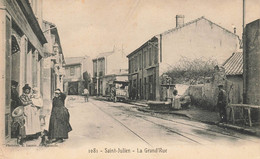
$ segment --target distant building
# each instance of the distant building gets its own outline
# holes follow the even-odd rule
[[[161,94],[162,88],[161,86],[162,82],[161,78],[164,73],[171,69],[171,67],[175,66],[182,56],[185,57],[194,58],[198,57],[215,58],[220,63],[224,62],[229,56],[239,48],[240,44],[239,37],[235,34],[203,17],[199,18],[187,23],[184,23],[184,16],[180,15],[176,15],[176,27],[153,37],[128,55],[129,71],[129,79],[130,85],[129,94],[134,96],[139,99],[154,100],[162,100]]]
[[[234,52],[231,57],[226,60],[223,64],[223,68],[224,67],[227,79],[233,82],[240,83],[241,86],[243,86],[243,53],[241,52]],[[242,92],[242,89],[241,90]]]
[[[84,88],[92,89],[88,86],[90,86],[91,78],[92,77],[91,73],[92,69],[92,65],[90,57],[86,56],[83,57],[71,57],[65,58],[66,64],[64,67],[65,69],[65,74],[63,84],[64,82],[63,88],[64,86],[64,92],[65,92],[69,95],[82,95]]]
[[[93,64],[93,84],[94,90],[93,94],[96,95],[105,95],[108,93],[106,93],[109,87],[109,81],[116,78],[116,76],[127,76],[127,71],[128,73],[127,66],[127,59],[121,50],[114,48],[113,51],[109,52],[100,53],[97,57],[92,60]]]

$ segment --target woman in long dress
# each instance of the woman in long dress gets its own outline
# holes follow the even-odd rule
[[[27,139],[33,138],[31,139],[33,139],[37,138],[41,131],[40,126],[39,112],[39,108],[35,105],[33,103],[34,97],[31,93],[31,88],[27,83],[23,88],[23,93],[20,97],[20,99],[24,108],[25,129],[25,131]]]
[[[178,92],[175,88],[173,91],[172,106],[173,109],[178,109],[176,110],[181,109],[180,96],[179,97]]]
[[[63,139],[68,139],[68,131],[69,133],[72,129],[70,124],[69,121],[70,116],[68,110],[64,105],[66,97],[66,95],[61,92],[60,89],[56,89],[55,92],[55,96],[53,99],[53,105],[50,119],[49,126],[49,132],[48,136],[52,143],[53,142],[63,142]]]

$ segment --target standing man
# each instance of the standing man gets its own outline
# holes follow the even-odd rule
[[[218,101],[217,105],[219,109],[220,118],[221,118],[220,122],[227,122],[227,111],[226,113],[227,105],[227,95],[225,90],[224,89],[223,85],[219,85],[218,88],[219,88]]]
[[[85,98],[85,102],[88,102],[89,92],[87,88],[85,88],[83,94]]]

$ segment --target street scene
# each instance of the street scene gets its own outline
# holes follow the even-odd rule
[[[166,147],[191,144],[192,145],[201,145],[232,144],[259,143],[259,138],[235,131],[230,130],[226,128],[222,128],[213,124],[208,124],[187,118],[187,117],[176,114],[168,114],[157,112],[139,111],[141,110],[139,105],[134,104],[109,102],[103,99],[94,97],[88,100],[90,101],[86,103],[83,97],[74,96],[70,96],[67,102],[68,102],[66,106],[69,110],[71,117],[70,121],[73,126],[73,130],[70,134],[70,138],[63,143],[50,143],[49,146],[57,146],[67,148],[73,148],[82,147],[86,145],[94,145],[97,147],[104,145],[108,147],[115,147],[119,145],[123,147],[134,147],[138,145],[141,147],[154,148],[163,146]],[[41,144],[41,139],[26,141],[27,146]],[[145,110],[145,106],[140,106]]]
[[[187,146],[189,150],[195,148],[211,148],[220,149],[221,147],[238,148],[250,147],[259,148],[260,140],[260,57],[260,33],[260,1],[236,0],[232,2],[200,0],[196,1],[167,0],[162,2],[151,0],[113,0],[109,1],[75,0],[68,2],[64,0],[53,1],[49,0],[4,0],[0,2],[1,37],[0,46],[2,51],[1,74],[2,91],[1,96],[2,145],[8,150],[31,151],[64,151],[63,155],[76,150],[85,151],[82,155],[91,154],[103,155],[130,154],[154,154],[153,158],[184,151]],[[9,155],[2,150],[0,156],[16,157],[16,154]],[[74,158],[81,158],[82,156],[71,154]]]

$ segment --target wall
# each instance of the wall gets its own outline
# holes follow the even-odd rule
[[[260,105],[260,82],[259,84],[260,78],[260,29],[260,19],[257,20],[249,24],[247,24],[246,29],[246,33],[245,40],[246,40],[245,44],[244,65],[244,69],[245,93],[245,103],[247,104]]]
[[[159,77],[158,52],[158,40],[156,37],[143,45],[135,51],[129,55],[128,54],[129,72],[130,76],[129,77],[129,81],[130,85],[129,88],[129,92],[130,98],[144,99],[149,100],[159,100],[160,98],[160,93],[159,88],[160,90],[158,75]]]
[[[241,75],[236,75],[228,76],[227,74],[227,80],[229,81],[229,85],[228,89],[230,90],[228,90],[230,93],[230,103],[243,103],[243,76]]]
[[[106,75],[116,74],[117,73],[119,69],[127,69],[128,67],[128,65],[127,60],[128,60],[124,54],[119,50],[114,50],[114,53],[108,56],[107,56],[106,60],[107,58],[106,65]]]
[[[204,19],[203,19],[178,29],[162,36],[162,62],[160,65],[160,75],[162,74],[170,68],[169,66],[174,66],[179,60],[182,56],[191,58],[200,57],[213,58],[217,60],[220,64],[224,62],[227,58],[231,56],[231,54],[237,50],[239,46],[239,42],[238,37],[215,25]]]
[[[197,106],[203,108],[210,110],[216,110],[218,96],[219,90],[217,85],[212,82],[213,83],[209,83],[198,85],[191,85],[188,90],[188,95],[190,95],[192,104]],[[224,85],[224,90],[226,91],[227,95],[227,102],[233,104],[241,104],[242,102],[242,93],[240,92],[241,90],[241,83],[234,82],[227,80],[225,80]]]
[[[78,80],[82,80],[82,78],[81,65],[71,65],[69,66],[65,66],[65,72],[64,81],[72,81],[70,80],[74,81]],[[71,70],[70,72],[71,68],[74,68],[75,72],[75,74],[73,75],[70,74]]]
[[[88,56],[84,56],[86,57],[83,57],[82,63],[83,73],[87,71],[90,75],[90,79],[93,75],[93,66],[91,58]]]

